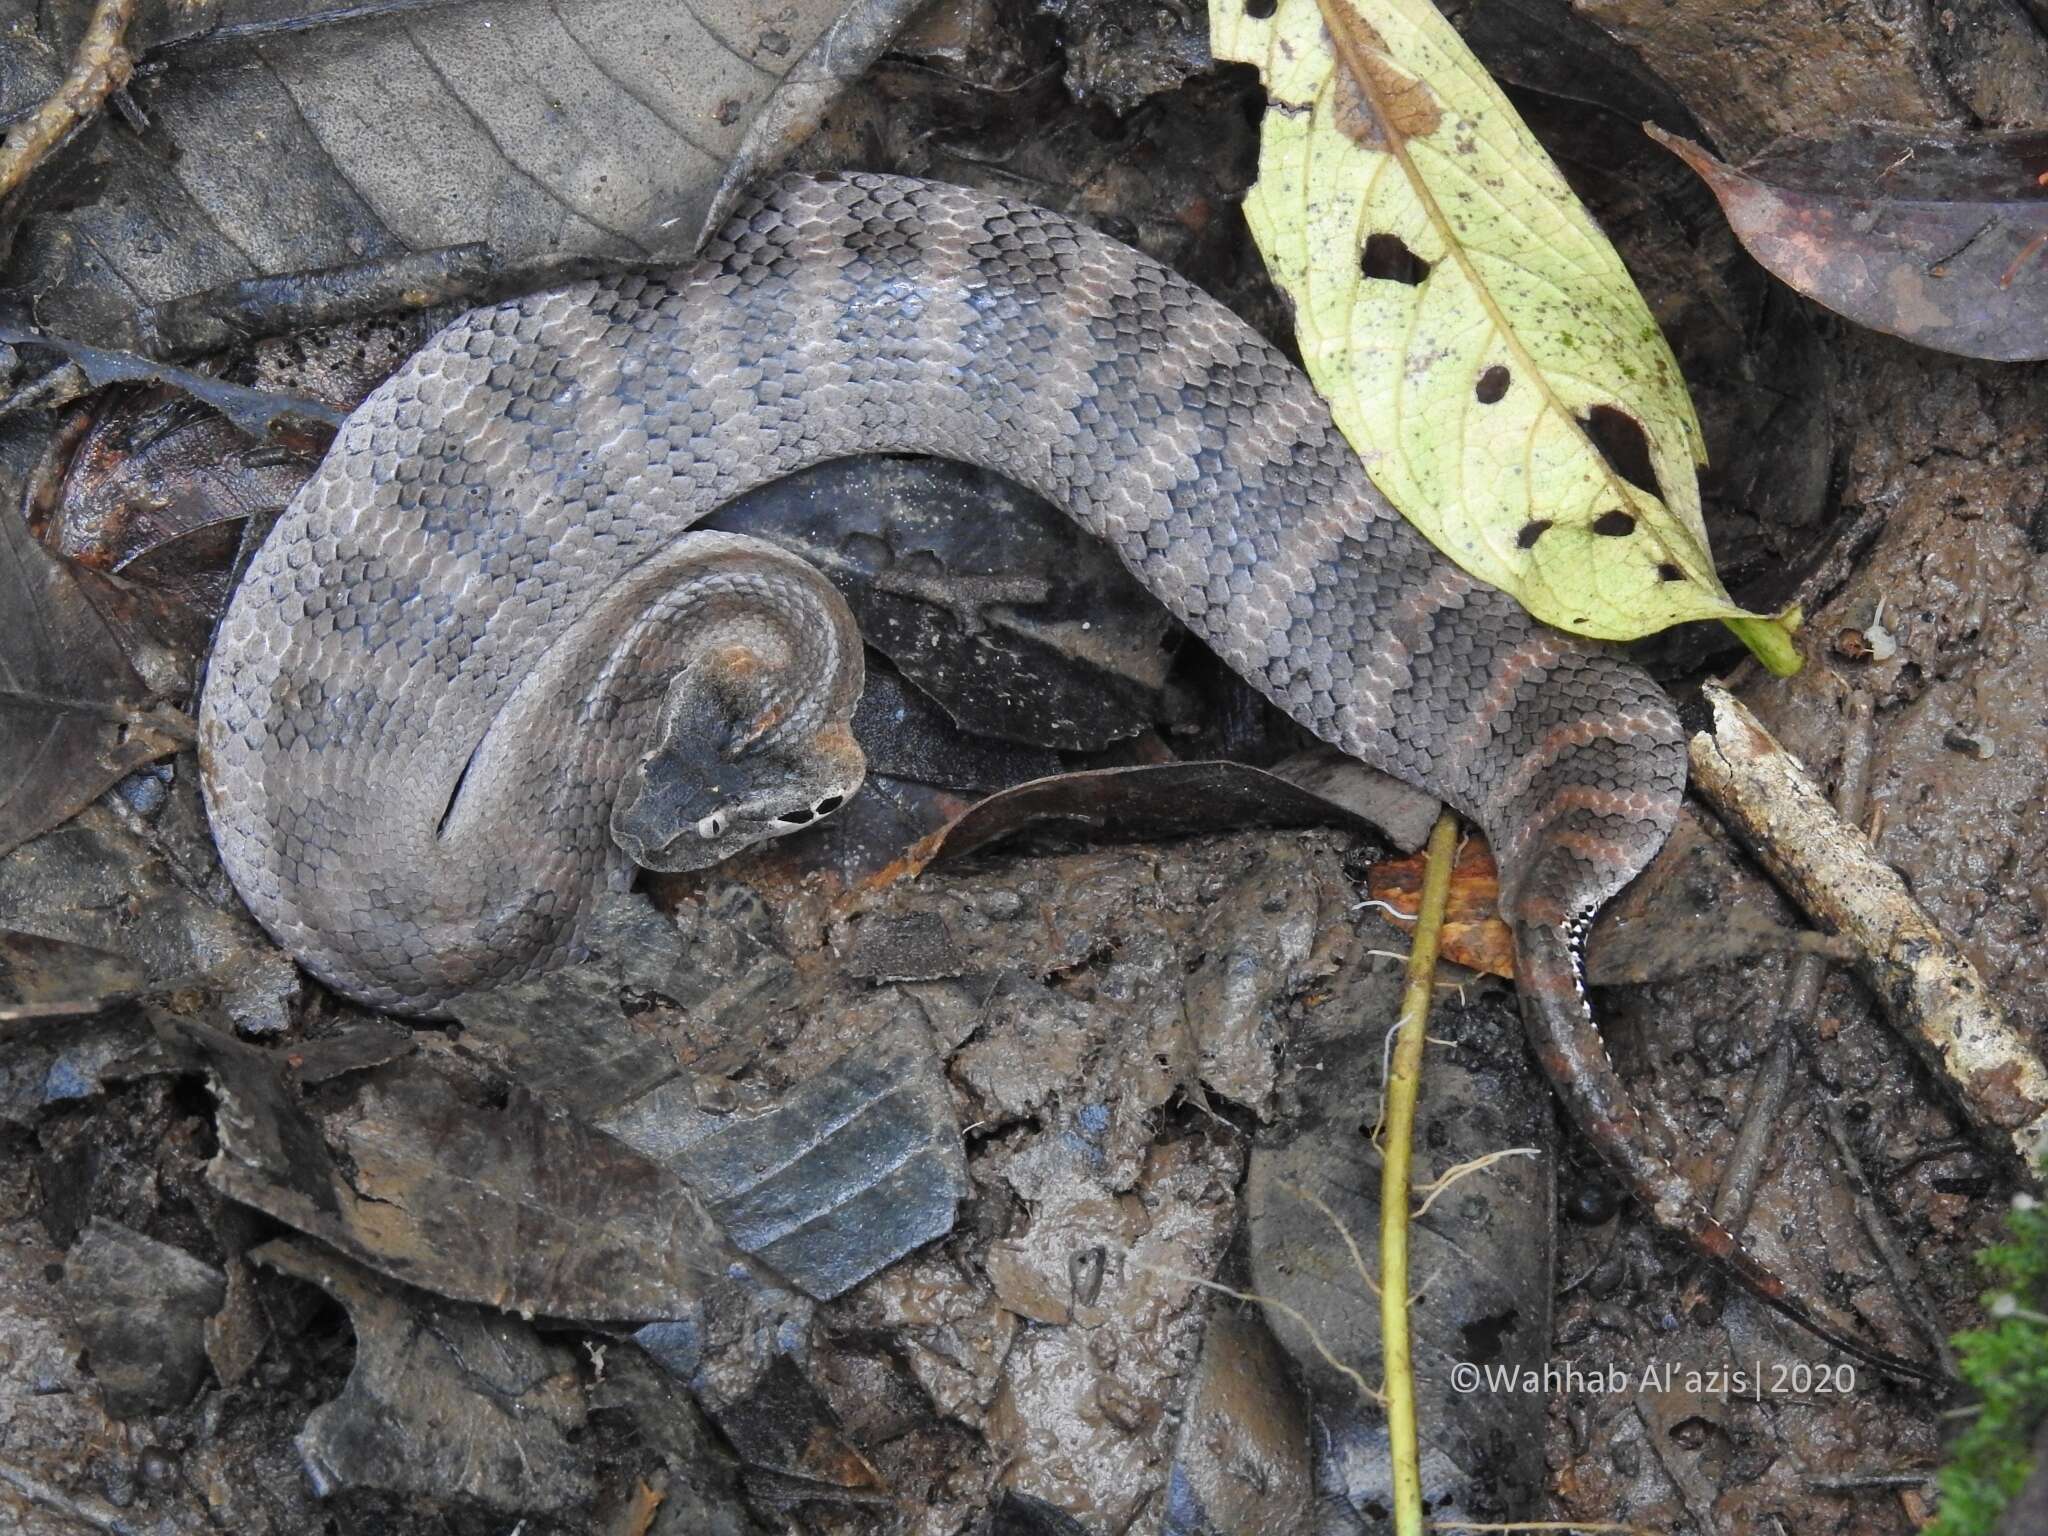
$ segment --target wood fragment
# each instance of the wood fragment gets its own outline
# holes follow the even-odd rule
[[[1844,821],[1799,761],[1774,740],[1750,711],[1726,691],[1710,684],[1703,690],[1715,724],[1693,736],[1688,748],[1694,785],[1727,825],[1820,926],[1851,938],[1859,951],[1855,965],[1893,1024],[1955,1088],[1972,1123],[1993,1140],[2012,1149],[2030,1170],[2048,1150],[2048,1068],[2008,1020],[1970,961],[1913,900],[1901,876],[1881,859],[1860,830]]]
[[[1789,1092],[1802,1041],[1809,1033],[1828,967],[1826,957],[1804,952],[1793,961],[1780,1006],[1770,1025],[1772,1048],[1752,1080],[1749,1101],[1712,1207],[1715,1218],[1734,1232],[1742,1230]],[[1864,819],[1874,755],[1874,710],[1868,693],[1854,692],[1844,732],[1842,769],[1833,802],[1844,822],[1854,826]]]
[[[134,72],[134,60],[124,45],[125,32],[137,8],[137,0],[98,0],[66,77],[29,117],[13,125],[0,145],[0,198],[14,192],[49,154],[74,131],[99,113],[112,93],[124,87]]]

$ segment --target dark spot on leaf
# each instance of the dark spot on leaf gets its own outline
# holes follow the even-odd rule
[[[1579,422],[1614,474],[1636,488],[1663,499],[1652,463],[1647,438],[1640,423],[1623,411],[1605,404],[1595,405]]]
[[[1492,1361],[1500,1355],[1506,1341],[1517,1333],[1518,1317],[1516,1309],[1509,1307],[1504,1311],[1463,1324],[1460,1329],[1464,1344],[1464,1358],[1476,1362]]]
[[[1432,265],[1415,254],[1399,236],[1385,233],[1376,233],[1368,237],[1362,254],[1361,267],[1364,277],[1396,281],[1411,286],[1419,285],[1429,274]]]
[[[1636,520],[1632,514],[1621,510],[1611,510],[1602,514],[1592,525],[1595,534],[1612,537],[1626,536],[1635,530]]]
[[[1270,19],[1277,11],[1277,0],[1246,0],[1244,11],[1247,16],[1256,20]]]
[[[1673,562],[1661,562],[1657,569],[1660,580],[1667,582],[1679,581],[1685,579],[1685,572]]]
[[[1551,520],[1542,519],[1528,521],[1520,530],[1517,536],[1517,543],[1520,548],[1525,550],[1533,547],[1537,541],[1553,524]]]
[[[1506,366],[1496,364],[1486,369],[1479,377],[1475,391],[1476,398],[1480,404],[1493,404],[1503,398],[1509,386],[1510,374]]]

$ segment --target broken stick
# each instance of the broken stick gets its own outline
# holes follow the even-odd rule
[[[1703,691],[1713,715],[1713,729],[1695,734],[1688,745],[1694,786],[1768,871],[1821,927],[1848,937],[1856,947],[1855,969],[1872,988],[1891,1023],[1954,1085],[1972,1122],[2012,1147],[2031,1171],[2048,1149],[2048,1068],[2011,1024],[1969,960],[1912,898],[1902,877],[1882,860],[1860,829],[1845,822],[1801,763],[1773,739],[1749,710],[1725,690],[1709,684]]]

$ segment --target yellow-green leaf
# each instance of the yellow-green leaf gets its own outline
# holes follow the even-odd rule
[[[1274,278],[1292,299],[1304,364],[1381,491],[1449,557],[1555,626],[1597,638],[1630,639],[1691,619],[1728,619],[1775,671],[1797,666],[1784,630],[1735,606],[1713,572],[1695,478],[1705,445],[1676,361],[1618,255],[1482,66],[1426,0],[1210,0],[1214,55],[1256,65],[1269,89],[1257,182],[1245,199],[1249,222]]]

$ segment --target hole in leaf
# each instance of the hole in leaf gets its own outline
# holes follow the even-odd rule
[[[1411,286],[1419,285],[1429,274],[1432,265],[1421,258],[1398,236],[1385,233],[1376,233],[1368,237],[1361,257],[1361,269],[1364,277],[1396,281]]]
[[[1670,562],[1663,562],[1658,565],[1657,570],[1660,580],[1667,582],[1679,581],[1685,579],[1685,572],[1675,564]]]
[[[1277,0],[1246,0],[1244,11],[1247,16],[1256,20],[1270,19],[1277,11]]]
[[[1505,366],[1496,364],[1487,368],[1480,376],[1475,387],[1475,396],[1479,403],[1491,405],[1503,398],[1510,384],[1510,372]]]
[[[1553,525],[1552,520],[1540,519],[1526,522],[1517,534],[1518,547],[1525,550],[1532,548],[1540,537]]]
[[[1630,513],[1620,510],[1611,510],[1602,514],[1592,525],[1594,532],[1602,536],[1622,537],[1634,532],[1637,520]]]
[[[1604,404],[1593,406],[1579,422],[1614,474],[1636,488],[1663,499],[1652,463],[1648,441],[1641,425],[1624,411]]]

